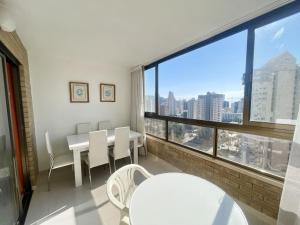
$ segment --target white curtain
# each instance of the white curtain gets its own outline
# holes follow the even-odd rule
[[[131,118],[130,123],[131,129],[143,134],[143,137],[145,137],[144,118],[144,74],[143,67],[139,66],[131,72]]]
[[[289,158],[289,161],[282,194],[280,203],[280,207],[278,217],[277,225],[300,225],[300,112],[299,110],[293,141],[292,147]]]

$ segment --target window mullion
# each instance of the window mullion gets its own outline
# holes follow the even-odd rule
[[[156,64],[155,67],[155,112],[158,116],[159,112],[159,96],[158,92],[159,88],[158,90],[159,86],[158,88],[159,83],[158,78],[158,64]]]
[[[255,37],[253,28],[249,28],[248,31],[247,46],[246,61],[246,65],[244,77],[243,83],[244,81],[244,99],[243,118],[243,124],[248,125],[249,125],[250,121],[251,94],[252,84],[253,63],[254,57],[254,41]]]

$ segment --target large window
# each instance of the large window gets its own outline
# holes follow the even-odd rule
[[[145,81],[145,112],[155,112],[155,68],[150,68],[152,69],[145,70],[144,77]]]
[[[259,28],[255,30],[254,66],[252,88],[251,115],[251,120],[255,121],[264,122],[284,124],[294,124],[298,113],[300,101],[300,46],[299,41],[300,19],[300,13],[296,14]]]
[[[195,119],[232,123],[241,123],[243,116],[244,91],[243,82],[243,74],[245,73],[247,38],[247,30],[241,32],[175,58],[159,64],[159,114],[164,115]]]
[[[147,133],[161,137],[173,143],[185,146],[194,151],[202,153],[207,153],[212,157],[221,159],[278,178],[284,177],[286,170],[296,121],[299,109],[300,99],[300,44],[299,40],[300,20],[300,1],[295,1],[287,6],[243,24],[160,60],[146,67],[145,78],[146,102],[150,102],[148,95],[153,97],[154,106],[146,108],[146,127]]]
[[[209,154],[213,154],[213,145],[214,129],[206,127],[203,127],[185,124],[172,122],[169,122],[168,127],[168,138],[169,140],[189,147],[195,149],[195,150],[204,152]]]
[[[219,130],[218,135],[218,147],[217,154],[221,157],[235,162],[247,166],[266,172],[278,175],[279,176],[284,176],[287,168],[289,153],[291,146],[291,141],[249,134],[235,132],[224,130]]]

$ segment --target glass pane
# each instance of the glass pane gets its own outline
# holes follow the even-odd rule
[[[3,68],[2,59],[0,56],[0,225],[15,224],[18,217],[17,212],[15,190],[14,174],[12,156],[12,150],[8,120],[7,108],[4,81]]]
[[[145,119],[145,127],[146,133],[159,137],[165,139],[166,131],[166,125],[165,121],[161,120],[146,118]]]
[[[213,144],[214,130],[213,128],[203,127],[193,125],[189,125],[180,123],[173,122],[169,122],[168,125],[168,139],[171,141],[190,147],[196,150],[211,154],[213,154]]]
[[[275,123],[284,124],[294,124],[298,112],[300,100],[300,69],[299,65],[300,55],[299,34],[300,26],[300,15],[299,13],[280,20],[255,30],[254,68],[252,90],[251,113],[251,120],[254,121]]]
[[[145,70],[144,74],[145,90],[145,112],[155,112],[155,68],[150,68],[152,69]]]
[[[163,115],[204,120],[232,123],[242,123],[244,89],[242,78],[245,71],[246,59],[247,32],[243,31],[193,51],[159,64],[159,113]]]
[[[281,139],[266,137],[255,135],[224,130],[218,130],[218,141],[217,154],[218,156],[256,169],[276,175],[284,177],[287,167],[289,154],[291,146],[291,141]]]

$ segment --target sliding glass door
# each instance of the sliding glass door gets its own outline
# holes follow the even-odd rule
[[[13,156],[13,149],[12,145],[9,119],[7,99],[6,93],[6,89],[4,73],[4,61],[2,57],[0,57],[0,225],[7,225],[16,224],[19,217],[18,197],[18,193],[16,183],[15,174],[16,174],[14,157]]]

